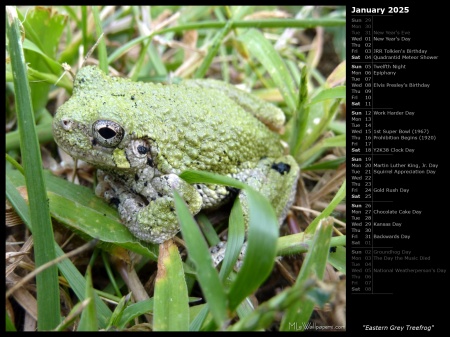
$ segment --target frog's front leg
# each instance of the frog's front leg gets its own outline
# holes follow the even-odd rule
[[[176,219],[173,191],[175,188],[185,201],[191,213],[194,215],[199,212],[202,206],[202,199],[195,187],[187,183],[174,174],[169,174],[154,178],[151,183],[159,197],[148,199],[141,195],[129,189],[129,187],[121,181],[99,170],[99,183],[96,190],[97,195],[103,195],[104,198],[117,206],[122,221],[132,234],[141,240],[159,244],[175,236],[180,230],[177,218]]]

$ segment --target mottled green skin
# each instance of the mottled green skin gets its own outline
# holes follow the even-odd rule
[[[240,91],[232,86],[218,81],[186,81],[179,85],[164,85],[136,82],[117,77],[108,77],[95,67],[83,67],[77,74],[74,84],[73,96],[57,110],[53,126],[55,139],[59,146],[72,156],[83,160],[102,170],[97,193],[116,204],[124,222],[134,235],[144,240],[159,243],[175,235],[179,230],[173,209],[172,188],[177,188],[188,203],[193,215],[201,209],[219,205],[227,200],[230,192],[222,186],[189,185],[177,177],[186,169],[202,170],[235,177],[243,181],[252,180],[258,185],[264,185],[271,198],[281,200],[278,213],[285,212],[286,205],[292,202],[292,188],[298,176],[298,167],[292,157],[285,156],[277,134],[269,130],[265,125],[239,105]],[[93,124],[99,120],[113,121],[123,128],[123,139],[113,147],[101,146],[93,132]],[[292,169],[282,175],[269,167],[274,161],[287,163]],[[276,124],[283,121],[281,110],[271,106]],[[234,94],[232,99],[218,89],[221,84]],[[270,158],[262,165],[262,157]],[[137,151],[144,146],[148,152]],[[256,168],[257,173],[253,176],[254,168],[259,166],[264,168]],[[242,92],[243,98],[251,96]],[[262,190],[262,186],[254,187]]]

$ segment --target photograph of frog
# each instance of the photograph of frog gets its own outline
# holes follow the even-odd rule
[[[17,258],[7,262],[7,330],[97,331],[102,330],[200,331],[245,330],[287,331],[344,331],[346,326],[345,123],[345,6],[96,6],[6,7],[8,59],[6,70],[7,133],[6,192],[11,217],[7,231],[7,252]],[[36,275],[21,265],[20,260],[36,267]]]

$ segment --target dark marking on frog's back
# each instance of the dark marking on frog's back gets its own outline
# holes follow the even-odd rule
[[[282,175],[283,175],[290,172],[290,165],[282,162],[278,162],[280,163],[273,163],[271,167],[273,169]]]

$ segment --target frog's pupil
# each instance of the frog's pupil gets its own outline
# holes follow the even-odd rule
[[[114,130],[104,127],[106,128],[103,128],[99,129],[99,133],[103,138],[108,139],[112,138],[116,136],[116,132]]]

